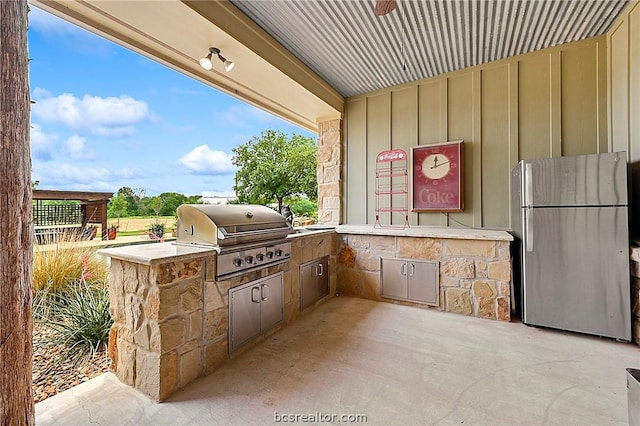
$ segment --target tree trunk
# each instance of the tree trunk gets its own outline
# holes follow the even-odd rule
[[[27,0],[1,0],[0,5],[0,370],[0,425],[32,425],[34,421],[34,407],[32,393],[32,324],[31,301],[32,277],[32,210],[31,168],[29,134],[30,103],[28,77],[27,30]]]

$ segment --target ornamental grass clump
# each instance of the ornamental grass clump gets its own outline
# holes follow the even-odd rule
[[[84,280],[80,281],[68,287],[49,300],[47,317],[43,319],[44,323],[54,331],[53,336],[50,343],[57,346],[63,345],[68,349],[66,355],[70,359],[77,365],[89,360],[97,353],[105,350],[108,343],[109,331],[113,322],[109,312],[109,296],[106,287],[92,286],[88,285]]]
[[[107,261],[97,255],[95,247],[90,247],[77,240],[35,247],[34,256],[33,279],[34,292],[33,305],[34,319],[38,325],[50,330],[47,341],[33,343],[65,348],[64,357],[73,361],[76,365],[89,360],[97,353],[107,348],[109,330],[113,322],[109,312],[110,301],[107,286]],[[55,365],[51,365],[47,369],[55,369]]]
[[[96,255],[97,249],[78,239],[71,238],[66,241],[49,244],[37,245],[34,248],[33,279],[33,288],[36,293],[45,289],[49,292],[58,292],[75,282],[83,275],[86,282],[91,285],[98,283],[105,283],[108,275],[108,268],[106,260]]]

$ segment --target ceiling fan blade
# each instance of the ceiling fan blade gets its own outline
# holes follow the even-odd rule
[[[397,4],[396,0],[376,0],[376,4],[375,7],[374,12],[376,16],[382,16],[388,14],[396,8]]]

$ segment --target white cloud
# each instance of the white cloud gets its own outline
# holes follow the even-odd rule
[[[44,133],[38,124],[32,123],[31,126],[30,133],[31,153],[32,157],[44,160],[50,159],[55,148],[57,139],[57,135]]]
[[[33,106],[32,113],[41,120],[54,123],[60,123],[79,133],[87,133],[102,136],[122,136],[129,135],[135,132],[135,124],[154,119],[148,108],[147,103],[125,95],[104,98],[97,96],[86,95],[81,99],[76,97],[72,94],[67,93],[54,97],[45,90],[37,88],[33,92],[36,102]]]
[[[98,167],[80,166],[73,164],[68,164],[57,162],[48,162],[44,163],[34,164],[33,170],[34,180],[39,180],[44,187],[55,185],[84,184],[89,184],[98,181],[109,181],[112,177],[112,173],[105,167]]]
[[[198,174],[207,174],[214,175],[229,174],[235,172],[236,168],[232,163],[232,156],[222,151],[212,150],[206,145],[202,145],[195,148],[190,152],[181,157],[180,163],[189,170]]]
[[[203,197],[236,197],[236,193],[232,190],[228,190],[226,191],[202,191],[200,195]]]
[[[93,159],[93,154],[87,150],[86,145],[85,147],[86,138],[78,135],[73,135],[66,140],[65,145],[66,150],[73,159]]]
[[[44,162],[40,162],[34,161],[33,166],[32,179],[40,181],[42,188],[63,188],[73,190],[93,190],[100,191],[104,190],[108,191],[113,189],[117,185],[113,183],[125,179],[136,179],[143,175],[145,171],[139,170],[135,171],[126,168],[120,169],[111,169],[103,166],[87,165],[83,163],[64,163],[56,161]]]

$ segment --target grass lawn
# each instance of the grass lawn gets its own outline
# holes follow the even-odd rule
[[[174,229],[176,220],[174,216],[163,216],[161,217],[135,217],[111,218],[107,221],[109,226],[114,225],[119,226],[118,235],[137,235],[141,233],[147,232],[152,224],[158,222],[165,225],[165,232],[170,232]]]

